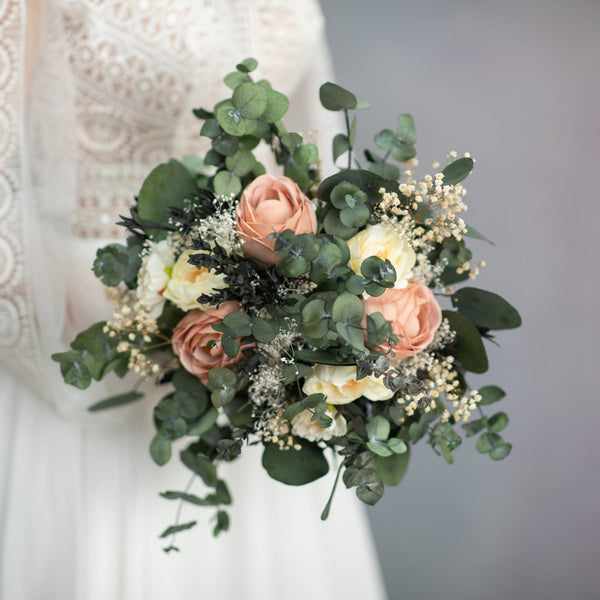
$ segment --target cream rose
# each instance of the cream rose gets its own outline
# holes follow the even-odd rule
[[[222,304],[219,309],[211,308],[204,310],[192,310],[181,320],[174,330],[172,340],[173,350],[187,371],[196,376],[206,384],[208,380],[208,373],[214,366],[227,367],[243,359],[242,346],[236,357],[228,357],[221,345],[221,333],[212,328],[213,323],[221,322],[228,313],[241,310],[241,306],[237,302],[229,301]],[[212,340],[215,344],[211,344]]]
[[[347,404],[363,396],[373,401],[386,400],[392,397],[394,392],[385,387],[382,380],[371,375],[359,380],[356,379],[356,366],[334,366],[318,364],[306,378],[302,389],[305,394],[309,395],[317,393],[321,393],[325,395],[328,404],[338,405]]]
[[[183,310],[187,311],[192,309],[205,308],[206,306],[198,303],[197,298],[202,294],[210,294],[226,286],[223,274],[217,274],[203,267],[199,268],[188,262],[189,257],[198,252],[191,250],[186,250],[178,258],[172,270],[172,274],[164,291],[163,296],[171,301]]]
[[[138,274],[138,285],[136,291],[137,296],[143,308],[150,313],[152,317],[157,318],[160,316],[165,302],[163,293],[169,281],[175,260],[171,244],[166,239],[157,243],[151,243],[148,253],[143,258],[141,267]]]
[[[395,287],[400,288],[406,286],[406,281],[411,275],[411,270],[416,260],[415,252],[405,238],[396,232],[392,226],[383,224],[369,225],[363,230],[359,232],[347,241],[351,255],[349,266],[356,274],[361,274],[360,268],[363,260],[371,256],[376,256],[384,260],[389,260],[396,270],[396,282]]]
[[[248,255],[265,263],[274,264],[278,261],[274,250],[275,240],[267,237],[269,234],[285,230],[291,230],[298,234],[317,233],[317,224],[314,206],[293,180],[283,176],[276,177],[266,174],[256,178],[244,191],[236,211],[236,228],[243,242],[243,248]]]
[[[345,435],[347,431],[347,423],[343,416],[332,406],[328,406],[325,414],[333,420],[327,428],[321,428],[316,421],[312,421],[312,411],[308,410],[304,410],[293,418],[291,422],[292,426],[292,434],[314,442],[324,440],[328,440],[334,437],[339,437]]]
[[[365,314],[363,324],[366,328],[366,319],[367,315],[377,312],[381,313],[385,319],[391,323],[393,333],[399,338],[397,344],[391,348],[400,359],[412,356],[424,350],[431,342],[442,321],[441,309],[432,292],[427,286],[410,280],[404,289],[388,289],[379,297],[367,297],[363,299]],[[378,348],[386,351],[389,346],[383,345]]]

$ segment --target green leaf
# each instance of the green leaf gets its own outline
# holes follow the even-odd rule
[[[143,183],[137,198],[137,213],[143,219],[158,222],[167,222],[169,216],[167,211],[167,207],[174,207],[183,208],[183,200],[191,198],[195,195],[197,190],[194,179],[183,164],[175,160],[171,160],[167,163],[160,164],[152,170]]]
[[[464,237],[469,237],[474,239],[478,239],[490,243],[491,245],[495,245],[495,244],[482,234],[467,224],[466,227],[467,227],[467,231],[464,235],[466,236]]]
[[[301,363],[294,363],[286,365],[281,373],[284,378],[284,385],[287,385],[307,376],[312,372],[312,367]]]
[[[496,460],[501,460],[508,456],[512,449],[512,445],[508,443],[504,442],[495,448],[491,450],[489,454],[491,459]]]
[[[164,465],[171,459],[171,442],[164,437],[159,433],[157,433],[152,440],[150,446],[150,454],[155,463],[160,466]]]
[[[447,165],[442,171],[444,176],[443,185],[454,185],[461,182],[468,177],[474,166],[474,160],[469,157],[462,157]]]
[[[476,446],[478,452],[483,453],[488,453],[498,447],[502,445],[503,441],[502,437],[496,433],[484,433],[478,438]]]
[[[262,465],[272,478],[289,485],[303,485],[321,477],[328,472],[329,466],[321,448],[317,445],[303,440],[297,440],[301,446],[300,450],[291,449],[281,450],[277,444],[266,443],[262,458]]]
[[[266,108],[260,117],[260,120],[267,123],[274,123],[282,119],[289,107],[289,99],[283,94],[273,90],[268,90],[266,98],[267,102]]]
[[[398,127],[396,131],[397,137],[408,146],[414,145],[416,141],[416,132],[413,117],[409,114],[402,114],[398,116]]]
[[[361,300],[353,294],[344,292],[335,299],[332,308],[332,318],[334,322],[351,322],[359,324],[364,314],[364,306]]]
[[[225,163],[228,170],[238,177],[242,177],[251,172],[256,161],[252,153],[245,149],[238,149],[235,154],[226,158]]]
[[[267,90],[262,86],[252,82],[247,82],[238,86],[235,90],[232,97],[232,102],[239,115],[245,119],[256,119],[264,113],[267,107]]]
[[[216,118],[211,118],[206,120],[202,127],[200,131],[200,135],[206,137],[211,138],[215,138],[222,134],[223,130],[219,124]]]
[[[278,324],[277,320],[271,321],[263,319],[259,317],[252,317],[251,321],[252,333],[253,337],[260,343],[269,343],[274,339],[278,332]]]
[[[218,412],[216,408],[210,407],[188,430],[187,435],[192,436],[201,436],[205,433],[211,429],[216,422],[218,417]]]
[[[319,92],[320,99],[322,106],[328,110],[337,111],[347,109],[355,109],[357,106],[357,99],[355,95],[341,87],[333,83],[328,82],[322,85]]]
[[[234,91],[239,85],[251,81],[251,79],[247,72],[236,71],[232,72],[225,76],[224,81],[227,86]]]
[[[477,373],[482,373],[488,370],[488,361],[481,335],[473,323],[466,317],[458,313],[451,311],[443,311],[443,317],[447,318],[451,329],[456,332],[456,337],[454,343],[456,350],[456,356],[465,370]]]
[[[369,439],[374,440],[384,441],[388,439],[390,432],[390,424],[388,420],[381,415],[377,415],[368,422],[366,426]]]
[[[217,157],[213,157],[210,152],[206,156],[206,161],[208,165],[220,166],[222,163],[222,157],[218,155],[229,156],[234,155],[238,150],[240,146],[240,140],[241,139],[223,131],[219,136],[213,139],[212,143],[212,147],[215,152],[218,153]]]
[[[482,431],[486,427],[487,423],[487,419],[488,418],[484,417],[479,419],[470,421],[462,425],[467,437],[470,437]]]
[[[56,353],[51,356],[52,360],[60,363],[61,373],[65,382],[69,385],[72,385],[79,389],[86,389],[91,384],[92,378],[88,368],[86,366],[80,352],[71,350],[71,351],[60,353]]]
[[[199,506],[214,506],[218,503],[213,495],[209,496],[205,499],[192,494],[176,491],[168,491],[160,493],[160,496],[166,499],[171,500],[181,500],[185,502]]]
[[[240,137],[253,133],[256,127],[256,120],[244,118],[231,102],[225,102],[217,109],[215,114],[218,121],[222,128],[229,134],[236,137]]]
[[[362,205],[358,205],[353,208],[345,208],[340,211],[339,218],[344,226],[354,228],[359,227],[365,224],[371,215],[369,208],[363,204]]]
[[[320,298],[309,300],[302,310],[302,326],[306,332],[310,337],[317,338],[323,337],[327,333],[329,320],[325,312],[325,302]]]
[[[485,386],[479,389],[478,391],[482,398],[482,400],[478,403],[483,406],[489,405],[498,401],[502,399],[506,395],[504,391],[498,386],[491,385],[489,386]]]
[[[334,138],[332,144],[333,158],[334,164],[338,158],[350,150],[351,146],[348,136],[341,134],[337,134]]]
[[[188,530],[195,526],[198,523],[195,521],[185,523],[171,526],[164,530],[162,534],[158,537],[165,538],[180,532],[183,531]]]
[[[109,244],[108,246],[98,249],[96,254],[96,258],[93,265],[93,270],[96,277],[100,279],[105,286],[112,287],[118,285],[121,281],[131,280],[135,281],[141,262],[139,255],[139,247],[134,249],[134,253],[130,255],[126,246],[119,244]]]
[[[216,408],[223,406],[233,399],[236,392],[237,378],[234,372],[225,367],[213,367],[208,374],[208,387],[211,391],[211,401]]]
[[[505,429],[508,424],[508,417],[505,412],[500,412],[495,414],[488,419],[488,430],[494,433],[498,433]]]
[[[383,457],[388,457],[394,454],[392,450],[388,446],[386,443],[378,440],[371,440],[367,441],[366,445],[369,450],[378,456]]]
[[[116,395],[95,403],[88,407],[88,411],[93,412],[128,404],[141,398],[145,395],[141,392],[136,391],[132,391],[127,393]]]
[[[453,464],[454,460],[452,456],[451,452],[446,441],[447,440],[442,439],[439,444],[439,445],[442,455],[448,464]]]
[[[217,478],[216,466],[207,458],[201,455],[195,453],[189,450],[185,450],[180,453],[181,462],[190,470],[200,476],[206,485],[211,486],[215,485]]]
[[[384,491],[384,487],[376,471],[376,469],[367,467],[359,470],[353,478],[353,485],[357,486],[356,494],[360,500],[369,505],[373,505],[379,501],[383,495]]]
[[[305,144],[295,149],[293,155],[293,159],[300,165],[307,166],[318,163],[318,151],[317,147],[313,144]]]
[[[237,175],[232,172],[226,170],[222,170],[217,173],[214,178],[213,183],[214,190],[216,195],[225,196],[237,196],[241,191],[242,187],[240,179]]]
[[[246,397],[242,396],[236,396],[232,401],[227,404],[223,408],[231,423],[235,427],[245,427],[249,422],[251,418],[253,410],[253,407]]]
[[[515,328],[521,326],[521,317],[514,307],[497,294],[476,288],[466,287],[455,292],[452,297],[452,303],[458,312],[470,319],[475,325],[482,328],[495,330]]]
[[[246,58],[240,63],[235,66],[237,70],[244,73],[248,73],[252,72],[256,69],[258,65],[258,61],[253,58]]]
[[[251,335],[252,331],[252,318],[246,313],[239,311],[235,311],[228,314],[224,317],[223,322],[226,326],[232,329],[235,335],[243,337]]]
[[[398,438],[390,438],[387,443],[388,447],[396,454],[403,454],[408,452],[408,446],[405,441]]]
[[[380,480],[387,485],[397,485],[402,479],[407,471],[410,455],[408,450],[401,454],[397,454],[387,457],[378,456],[375,461],[375,470]]]

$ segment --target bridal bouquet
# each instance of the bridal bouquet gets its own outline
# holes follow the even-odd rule
[[[354,154],[356,120],[349,111],[366,108],[369,103],[331,82],[321,86],[320,97],[324,109],[344,112],[347,129],[333,139],[333,159],[345,164],[336,174],[321,181],[317,146],[282,125],[289,100],[264,80],[256,82],[250,77],[257,61],[248,58],[224,79],[233,94],[210,110],[194,111],[203,124],[200,134],[211,139],[211,148],[203,159],[192,157],[159,165],[146,178],[128,217],[120,217],[128,233],[126,243],[99,248],[93,268],[115,304],[115,314],[78,335],[68,351],[54,355],[66,382],[82,389],[113,371],[120,377],[131,371],[166,388],[164,397],[154,407],[155,436],[149,443],[151,457],[159,466],[168,463],[176,447],[181,461],[210,489],[206,497],[189,491],[164,491],[164,498],[217,509],[214,534],[228,529],[230,494],[217,469],[220,462],[235,460],[249,443],[263,445],[262,464],[270,476],[288,485],[303,485],[327,474],[333,454],[339,455],[334,490],[339,479],[368,505],[378,502],[386,485],[397,485],[405,473],[412,447],[423,439],[450,464],[463,437],[478,435],[476,449],[499,461],[512,450],[499,434],[509,422],[504,411],[486,416],[482,409],[505,396],[497,385],[470,389],[465,373],[483,373],[489,367],[483,340],[492,338],[491,331],[520,326],[518,312],[498,295],[461,283],[474,279],[482,263],[474,263],[465,238],[486,239],[462,220],[466,192],[462,183],[475,165],[472,158],[451,153],[445,166],[434,164],[432,174],[415,175],[415,126],[409,114],[399,115],[397,129],[385,129],[375,136],[376,151],[366,150],[362,166]],[[267,173],[252,151],[261,143],[268,145],[283,174]],[[137,389],[95,404],[91,411],[136,401],[143,395]],[[196,524],[177,522],[162,534],[165,538]],[[321,515],[326,519],[334,491]]]

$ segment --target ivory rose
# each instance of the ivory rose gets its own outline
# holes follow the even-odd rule
[[[158,318],[162,312],[165,301],[163,295],[164,290],[168,284],[175,259],[171,245],[166,239],[157,243],[151,242],[148,252],[144,255],[138,275],[138,285],[136,289],[136,294],[142,306],[153,318]]]
[[[432,341],[435,333],[441,323],[442,317],[441,309],[432,292],[427,286],[410,280],[404,289],[387,289],[380,297],[373,297],[369,296],[363,299],[365,314],[363,324],[366,328],[366,316],[379,311],[387,321],[391,323],[393,333],[398,337],[398,343],[391,348],[399,359],[406,358],[414,355],[424,350]],[[389,345],[381,345],[379,349],[388,349]]]
[[[324,394],[328,404],[338,405],[347,404],[363,396],[373,401],[386,400],[392,397],[394,392],[385,387],[382,380],[371,375],[359,380],[356,379],[356,366],[336,366],[317,364],[306,378],[303,388],[304,393],[308,395],[318,393]]]
[[[332,406],[328,406],[326,413],[332,420],[331,424],[326,428],[321,428],[318,424],[316,420],[312,420],[313,411],[308,410],[304,410],[292,419],[292,434],[314,442],[344,436],[347,432],[347,424],[345,418]]]
[[[224,275],[215,273],[203,267],[199,268],[188,262],[189,257],[197,252],[190,250],[186,250],[178,258],[173,268],[171,277],[164,291],[163,296],[171,301],[183,310],[187,311],[192,309],[205,307],[197,302],[197,298],[202,294],[212,294],[218,289],[225,287]]]
[[[228,313],[241,310],[239,303],[233,301],[223,302],[219,309],[211,308],[204,310],[195,309],[189,312],[185,316],[174,329],[172,340],[173,350],[187,371],[196,376],[206,384],[208,380],[208,373],[214,367],[227,367],[244,358],[241,347],[237,356],[230,358],[224,351],[221,344],[221,333],[212,328],[213,323],[221,322]],[[209,343],[212,339],[217,343],[211,347]]]
[[[245,188],[236,211],[236,228],[243,242],[244,249],[248,255],[265,263],[274,264],[278,261],[274,250],[275,240],[266,236],[270,234],[288,229],[298,234],[317,233],[317,224],[314,206],[293,180],[283,176],[276,177],[266,174],[258,177]]]
[[[411,276],[411,270],[416,260],[415,252],[405,238],[395,231],[392,226],[384,224],[369,225],[363,230],[359,232],[347,241],[351,255],[349,266],[357,274],[361,274],[360,268],[363,260],[371,256],[376,256],[384,260],[389,260],[396,270],[396,288],[405,287],[407,279]]]

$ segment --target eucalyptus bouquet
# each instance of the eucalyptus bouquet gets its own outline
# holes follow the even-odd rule
[[[512,448],[500,435],[509,420],[503,411],[486,417],[481,409],[505,396],[500,387],[469,388],[465,373],[483,373],[489,367],[483,340],[492,338],[491,331],[520,326],[518,311],[496,294],[458,283],[473,279],[478,271],[464,238],[484,238],[461,219],[466,191],[462,184],[474,166],[472,158],[451,153],[448,164],[417,180],[415,173],[415,128],[410,114],[399,115],[397,130],[385,129],[375,136],[377,151],[365,150],[363,168],[354,157],[356,122],[349,111],[368,107],[367,102],[331,82],[320,87],[320,100],[325,109],[344,112],[347,129],[333,139],[333,160],[346,166],[321,182],[317,147],[282,125],[289,101],[266,81],[252,81],[256,60],[246,59],[224,79],[233,94],[210,110],[194,110],[212,147],[203,158],[189,157],[157,166],[144,182],[129,217],[120,217],[128,235],[126,242],[99,248],[93,269],[114,302],[115,314],[78,335],[68,351],[54,355],[66,382],[82,389],[113,371],[120,376],[132,371],[165,387],[165,396],[154,406],[155,437],[149,441],[151,458],[161,466],[169,462],[176,439],[181,461],[211,489],[204,498],[184,491],[164,491],[166,499],[216,508],[215,536],[229,527],[230,492],[216,470],[220,462],[235,460],[248,444],[263,444],[262,464],[270,476],[288,485],[302,485],[327,474],[332,453],[340,456],[334,491],[340,477],[368,505],[381,499],[386,485],[398,485],[406,470],[412,446],[422,439],[450,463],[463,437],[479,434],[476,449],[496,460],[506,457]],[[261,143],[268,145],[284,175],[268,174],[252,152]],[[143,394],[136,390],[95,403],[91,411],[139,400]],[[196,524],[176,523],[163,533],[164,538]],[[327,518],[333,492],[321,516]]]

